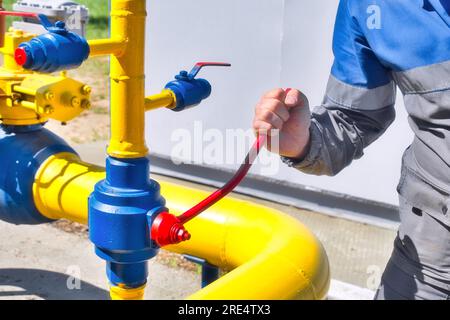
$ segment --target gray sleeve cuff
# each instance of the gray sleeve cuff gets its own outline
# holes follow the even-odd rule
[[[322,147],[322,139],[320,131],[316,124],[314,119],[312,119],[310,130],[310,138],[311,140],[309,144],[309,150],[306,155],[302,158],[298,159],[294,158],[290,158],[281,156],[281,161],[291,167],[301,170],[309,171],[316,163],[319,160]]]

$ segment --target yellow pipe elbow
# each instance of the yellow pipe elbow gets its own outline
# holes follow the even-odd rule
[[[276,210],[248,202],[231,198],[226,198],[186,225],[192,236],[191,240],[165,249],[182,254],[190,254],[201,258],[230,272],[215,282],[189,297],[189,299],[235,299],[239,300],[272,299],[300,299],[305,300],[326,298],[330,281],[329,263],[324,248],[316,237],[299,221]],[[208,195],[204,192],[168,183],[161,183],[162,191],[168,202],[168,207],[175,213],[180,213]]]
[[[330,273],[327,256],[319,240],[299,221],[276,210],[249,202],[236,199],[230,197],[223,200],[186,225],[192,236],[191,240],[175,246],[166,247],[169,251],[197,256],[229,272],[223,277],[189,297],[189,299],[305,299],[325,299],[329,287]],[[76,155],[69,153],[62,153],[49,158],[38,171],[33,188],[35,203],[40,212],[47,217],[54,219],[65,218],[87,224],[88,210],[88,198],[97,182],[105,178],[104,169],[84,163]],[[160,180],[161,190],[172,213],[179,214],[206,197],[208,193]],[[112,293],[116,299],[131,292],[113,288]]]

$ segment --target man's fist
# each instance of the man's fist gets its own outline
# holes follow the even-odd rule
[[[311,122],[311,115],[308,101],[305,95],[297,90],[291,90],[275,89],[265,94],[256,107],[253,125],[254,130],[259,133],[268,135],[268,149],[273,152],[277,152],[282,156],[293,158],[300,158],[304,156],[307,151],[310,139],[310,135],[309,130]],[[278,144],[273,139],[279,139]]]

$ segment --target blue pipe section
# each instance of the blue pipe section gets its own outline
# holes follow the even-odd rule
[[[120,159],[109,157],[106,162],[106,179],[98,183],[89,200],[89,228],[90,238],[96,247],[96,254],[101,258],[107,261],[107,273],[109,280],[113,285],[134,288],[142,286],[146,283],[148,274],[146,262],[158,253],[159,248],[150,238],[150,226],[153,218],[161,212],[166,210],[164,198],[160,195],[160,185],[155,181],[149,179],[149,162],[148,158],[128,159]]]
[[[35,206],[32,191],[35,176],[40,166],[52,155],[63,152],[68,152],[75,153],[75,151],[67,145],[65,141],[41,126],[43,125],[21,126],[10,126],[0,125],[0,219],[7,222],[15,224],[25,224],[32,225],[36,224],[47,223],[52,221],[40,214]]]

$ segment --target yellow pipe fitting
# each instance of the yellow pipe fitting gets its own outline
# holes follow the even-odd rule
[[[119,56],[123,54],[125,50],[127,42],[126,38],[111,38],[109,39],[101,39],[89,40],[88,42],[90,49],[90,57],[105,55],[114,55]]]
[[[110,289],[110,296],[112,300],[143,300],[144,298],[146,285],[145,285],[138,288],[128,289],[130,288],[124,288],[117,286],[111,286]]]
[[[176,98],[175,94],[170,90],[166,89],[161,92],[161,93],[150,96],[145,98],[145,111],[149,111],[161,108],[167,108],[172,109],[176,107]]]
[[[193,299],[325,299],[329,287],[330,273],[327,256],[318,239],[302,224],[295,219],[271,208],[232,198],[226,198],[186,225],[192,236],[191,240],[175,246],[167,247],[168,250],[199,257],[230,272],[212,284],[188,298]],[[82,223],[87,223],[88,211],[88,198],[97,182],[105,178],[104,169],[84,163],[75,154],[61,153],[50,158],[43,164],[36,175],[33,187],[34,200],[37,208],[44,216],[54,219],[64,218]],[[161,190],[172,213],[179,214],[206,197],[208,193],[160,180]]]
[[[23,42],[31,40],[36,35],[34,34],[28,33],[18,29],[15,29],[11,27],[7,33],[5,34],[4,45],[0,50],[3,55],[3,68],[8,71],[12,73],[17,72],[23,72],[23,68],[16,63],[15,56],[15,51],[18,46]]]

